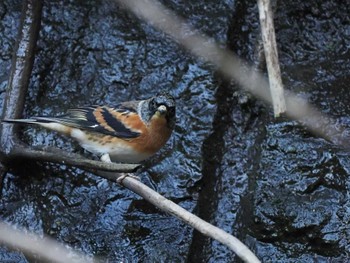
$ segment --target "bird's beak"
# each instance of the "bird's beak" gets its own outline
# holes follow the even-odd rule
[[[162,105],[157,108],[157,113],[160,115],[165,115],[167,111],[167,110],[166,106]]]

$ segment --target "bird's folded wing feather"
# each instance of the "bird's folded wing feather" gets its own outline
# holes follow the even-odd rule
[[[138,137],[141,133],[139,131],[126,126],[122,121],[127,115],[138,115],[134,109],[125,107],[112,108],[104,106],[90,106],[88,107],[83,107],[74,109],[70,109],[67,114],[60,117],[56,117],[52,118],[48,117],[40,117],[34,118],[40,122],[55,122],[72,127],[99,133],[107,135],[115,136],[120,138],[129,139]]]

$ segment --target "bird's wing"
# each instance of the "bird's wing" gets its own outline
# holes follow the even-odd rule
[[[140,130],[134,128],[130,125],[126,125],[125,119],[132,118],[132,119],[141,121],[135,109],[131,107],[126,107],[123,103],[114,108],[103,106],[94,106],[82,107],[74,109],[70,109],[67,114],[59,117],[37,117],[35,121],[44,122],[55,122],[72,127],[93,132],[114,136],[125,139],[137,138],[140,134]]]

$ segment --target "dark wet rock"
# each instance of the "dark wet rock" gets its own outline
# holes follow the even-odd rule
[[[329,126],[337,128],[332,143],[309,132],[298,122],[281,118],[275,121],[270,115],[270,108],[239,90],[235,83],[225,80],[210,66],[189,55],[168,37],[123,10],[113,1],[90,1],[46,1],[43,7],[42,25],[24,115],[61,114],[69,108],[81,105],[106,103],[112,105],[122,101],[149,96],[165,90],[176,96],[178,108],[175,132],[167,146],[145,164],[138,174],[144,182],[175,202],[238,237],[250,246],[264,262],[346,262],[349,254],[349,230],[350,212],[348,208],[350,159],[346,148],[333,144],[348,141],[350,128],[348,80],[349,64],[349,8],[346,1],[302,1],[276,2],[276,27],[284,85],[332,117],[316,124],[324,130]],[[39,164],[21,161],[6,176],[1,185],[0,218],[40,234],[47,234],[87,254],[103,256],[111,261],[148,262],[236,262],[234,254],[223,246],[201,235],[171,216],[164,214],[127,190],[87,172],[59,165]],[[196,2],[172,1],[165,4],[190,21],[192,25],[231,49],[241,57],[249,61],[255,60],[259,27],[255,1],[219,1]],[[0,3],[0,103],[2,103],[18,28],[21,5],[20,1],[4,1]],[[22,138],[30,145],[49,145],[85,154],[78,145],[51,132],[30,127],[23,130]],[[26,262],[25,255],[0,247],[0,261]]]

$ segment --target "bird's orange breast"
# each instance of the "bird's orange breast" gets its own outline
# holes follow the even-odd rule
[[[157,116],[153,116],[148,126],[146,126],[143,122],[140,128],[141,128],[141,135],[138,137],[130,140],[129,142],[133,147],[136,151],[144,153],[145,152],[152,154],[156,152],[162,147],[163,147],[169,138],[172,132],[172,130],[167,126],[167,122],[165,118]]]

